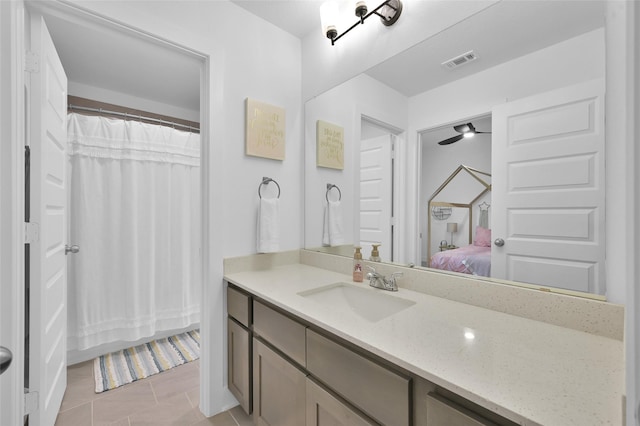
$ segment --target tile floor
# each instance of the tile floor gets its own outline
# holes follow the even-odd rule
[[[251,418],[238,406],[230,410],[209,418],[205,417],[199,410],[199,360],[189,363],[112,390],[96,394],[93,373],[93,360],[70,366],[67,371],[67,388],[55,426],[136,426],[140,425],[177,426],[253,426]]]

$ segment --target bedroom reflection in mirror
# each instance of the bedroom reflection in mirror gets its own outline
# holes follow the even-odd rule
[[[442,182],[429,199],[428,204],[428,211],[439,208],[448,208],[453,210],[451,216],[456,222],[450,221],[444,222],[439,220],[433,215],[428,215],[427,248],[429,262],[428,266],[432,268],[489,277],[491,273],[491,232],[489,226],[489,214],[491,183],[491,177],[490,173],[468,166],[461,164],[449,175]],[[450,242],[442,246],[447,240],[441,240],[443,230],[450,235]],[[467,241],[464,241],[463,234],[467,234]]]

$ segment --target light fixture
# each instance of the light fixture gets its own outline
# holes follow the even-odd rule
[[[475,134],[475,132],[471,131],[469,132],[467,132],[463,133],[463,137],[466,138],[470,138],[474,136]]]
[[[323,34],[330,39],[332,46],[338,40],[358,25],[363,24],[366,19],[375,14],[380,17],[382,23],[386,26],[392,26],[398,19],[402,10],[402,4],[401,0],[387,0],[380,4],[373,11],[368,12],[366,1],[362,0],[357,0],[355,4],[355,15],[360,19],[352,25],[346,30],[342,34],[338,34],[336,24],[338,17],[338,7],[336,1],[330,0],[320,6],[321,21]]]
[[[453,246],[453,233],[457,233],[458,228],[458,224],[456,223],[447,223],[447,232],[451,233],[451,246]]]

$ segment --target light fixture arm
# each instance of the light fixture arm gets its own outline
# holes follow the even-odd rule
[[[334,45],[336,41],[345,35],[357,26],[364,23],[365,20],[371,16],[376,15],[380,17],[382,22],[385,26],[391,26],[397,21],[402,11],[402,4],[401,0],[386,0],[373,10],[365,15],[361,16],[359,20],[357,21],[341,34],[338,35],[335,31],[331,32],[327,32],[327,37],[331,40],[331,44]],[[378,12],[385,7],[387,13]]]

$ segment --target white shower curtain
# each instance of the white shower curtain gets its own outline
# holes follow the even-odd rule
[[[68,288],[68,350],[82,350],[117,341],[132,341],[151,336],[162,331],[184,328],[199,321],[200,305],[200,135],[155,125],[71,113],[68,117],[68,134],[70,166],[70,213],[69,242],[80,245],[80,252],[70,257]]]

